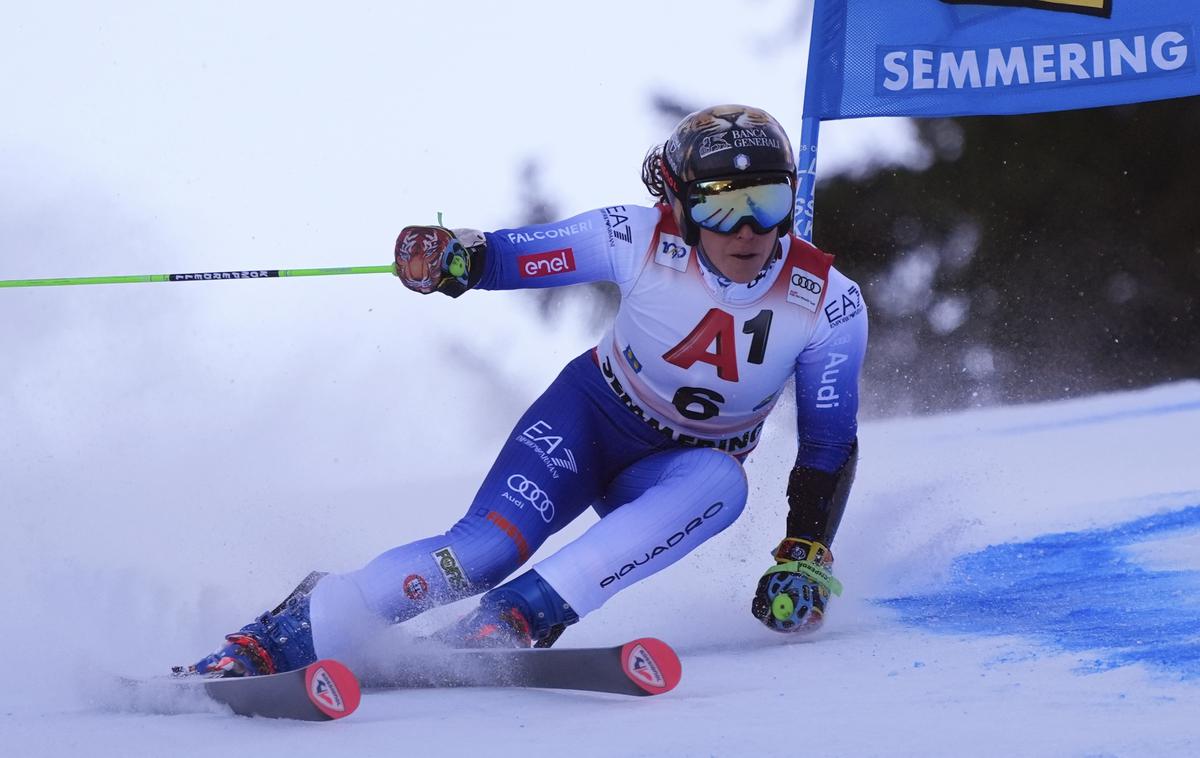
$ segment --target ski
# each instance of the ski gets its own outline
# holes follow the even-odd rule
[[[363,689],[376,690],[454,687],[527,687],[590,691],[635,696],[659,695],[671,691],[681,680],[681,663],[676,653],[666,642],[653,638],[639,638],[618,646],[603,648],[516,649],[482,649],[439,651],[413,657],[386,669],[363,672],[362,683]]]
[[[263,676],[215,678],[199,675],[160,677],[145,679],[122,678],[120,682],[131,700],[148,697],[166,697],[174,690],[203,692],[209,699],[229,707],[236,715],[309,721],[327,721],[347,717],[359,706],[361,695],[359,681],[348,668],[336,660],[324,659],[292,671]]]
[[[325,722],[349,716],[359,706],[362,691],[462,687],[521,687],[588,691],[633,696],[647,696],[667,693],[680,682],[682,667],[678,656],[668,644],[655,638],[640,638],[612,647],[545,649],[417,649],[400,662],[371,669],[359,677],[337,660],[325,659],[293,671],[264,676],[213,678],[199,675],[120,680],[131,701],[165,695],[174,690],[203,692],[209,699],[229,707],[236,715]]]

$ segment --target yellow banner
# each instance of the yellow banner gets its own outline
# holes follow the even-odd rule
[[[1024,7],[1054,11],[1072,12],[1107,17],[1111,16],[1113,0],[941,0],[947,4],[991,5],[1002,7]]]

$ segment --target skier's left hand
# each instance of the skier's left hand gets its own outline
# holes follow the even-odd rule
[[[830,570],[833,560],[829,549],[817,542],[792,538],[784,539],[775,551],[776,565],[767,570],[760,579],[752,604],[752,613],[770,629],[786,633],[815,631],[822,624],[825,608],[830,594],[840,595],[843,587]]]

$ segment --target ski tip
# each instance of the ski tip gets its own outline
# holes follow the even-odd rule
[[[626,643],[621,650],[621,662],[625,674],[647,695],[655,695],[665,693],[673,689],[680,682],[682,671],[681,662],[674,650],[667,643],[655,638],[641,638]]]
[[[315,662],[306,667],[305,681],[307,694],[310,700],[320,711],[331,719],[341,719],[353,713],[360,703],[361,695],[359,682],[351,670],[343,664],[333,659],[323,659]]]

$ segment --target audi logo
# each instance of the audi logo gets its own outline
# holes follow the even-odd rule
[[[791,278],[791,284],[802,289],[814,294],[819,294],[822,290],[821,282],[805,277],[798,273],[794,273]]]
[[[547,524],[553,520],[555,513],[554,506],[548,495],[533,482],[520,474],[513,474],[508,478],[507,483],[510,489],[531,503]]]

